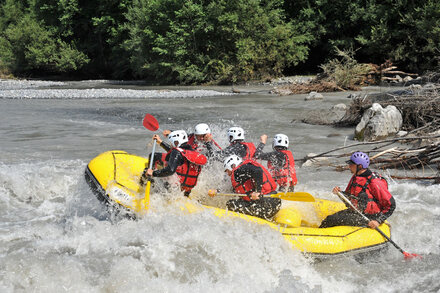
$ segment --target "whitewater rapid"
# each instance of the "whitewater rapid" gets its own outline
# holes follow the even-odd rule
[[[352,129],[337,129],[291,122],[305,111],[343,102],[348,104],[347,93],[328,94],[325,101],[304,102],[304,95],[281,97],[272,95],[260,87],[242,87],[248,94],[235,94],[230,87],[152,88],[143,85],[101,81],[85,82],[1,81],[0,86],[0,229],[0,292],[278,292],[438,292],[440,275],[440,206],[439,187],[425,182],[410,182],[389,180],[390,190],[396,199],[397,209],[389,219],[394,241],[407,251],[423,255],[423,260],[405,261],[401,253],[392,246],[378,257],[361,262],[345,257],[316,263],[291,248],[279,233],[267,227],[231,219],[221,220],[208,212],[188,215],[162,197],[152,198],[155,209],[139,220],[112,219],[84,182],[84,169],[90,160],[103,151],[118,149],[145,156],[151,149],[151,133],[142,128],[141,120],[147,112],[156,116],[162,129],[184,129],[188,131],[198,122],[208,122],[219,145],[227,146],[225,131],[231,126],[242,126],[246,131],[247,139],[257,144],[261,134],[287,133],[295,158],[301,158],[310,152],[318,153],[343,144],[350,140]],[[308,168],[297,165],[299,183],[297,189],[307,191],[318,197],[336,200],[330,191],[333,186],[345,186],[350,176],[347,171],[340,173],[328,168]],[[205,170],[195,191],[198,197],[203,198],[208,188],[227,186],[221,166],[214,164]],[[179,194],[169,194],[168,198],[178,198]]]

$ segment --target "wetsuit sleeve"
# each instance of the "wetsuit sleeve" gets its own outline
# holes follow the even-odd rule
[[[168,165],[164,168],[159,170],[155,170],[153,173],[153,177],[164,177],[169,176],[175,173],[178,166],[180,166],[184,161],[183,155],[177,150],[173,149],[175,150],[172,150],[169,156]]]
[[[263,150],[265,146],[265,144],[260,142],[256,149],[255,154],[256,155],[254,155],[256,159],[262,159],[262,157],[260,156],[264,155]]]
[[[241,144],[237,143],[235,144],[234,144],[232,149],[233,151],[234,152],[230,154],[235,154],[240,157],[243,158],[246,156],[247,151],[246,146],[245,146]]]
[[[224,150],[215,150],[212,145],[213,144],[206,144],[207,150],[207,157],[208,157],[217,161],[221,161],[224,156]]]
[[[164,150],[168,152],[171,148],[171,146],[163,141],[160,143],[160,145]]]
[[[378,178],[372,180],[369,186],[371,193],[376,200],[381,211],[375,216],[375,220],[381,223],[391,215],[396,207],[395,201],[393,197],[388,190],[387,183],[383,180]]]
[[[270,161],[273,165],[279,168],[282,168],[285,164],[285,157],[283,153],[276,151],[274,151],[266,153],[262,152],[262,150],[266,144],[260,143],[257,148],[255,154],[255,158],[258,159]]]
[[[234,154],[242,158],[245,157],[246,153],[246,148],[245,146],[238,143],[236,143],[230,145],[222,150],[217,151],[213,150],[212,145],[211,146],[211,152],[210,156],[215,159],[219,161],[223,160],[225,158],[230,155]],[[208,152],[209,154],[209,150],[208,148]]]
[[[235,170],[234,175],[235,180],[240,184],[244,184],[247,180],[251,179],[254,183],[254,188],[256,192],[261,192],[263,183],[263,170],[260,168],[251,164],[246,164]]]
[[[209,158],[215,157],[216,153],[214,153],[213,143],[212,141],[210,142],[205,142],[204,145],[205,146],[207,151],[206,156]]]

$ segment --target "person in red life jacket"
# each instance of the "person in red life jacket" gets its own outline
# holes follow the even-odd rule
[[[264,195],[275,193],[276,187],[275,181],[267,170],[260,164],[252,160],[247,160],[243,161],[238,155],[229,155],[224,162],[224,167],[225,171],[230,177],[234,192],[240,194],[246,194],[247,196],[229,200],[226,205],[229,210],[246,214],[270,220],[280,209],[281,205],[281,199],[278,198],[264,197]],[[209,196],[216,196],[216,191],[209,191]]]
[[[354,152],[347,162],[350,170],[353,175],[344,193],[350,200],[357,209],[370,219],[367,225],[371,228],[376,228],[388,218],[393,212],[396,206],[395,200],[388,190],[388,185],[385,179],[378,174],[368,169],[370,161],[368,155],[362,152]],[[327,217],[321,224],[321,228],[345,225],[346,226],[366,226],[364,218],[348,207],[348,208]],[[340,187],[334,187],[332,192],[336,194],[341,191]]]
[[[178,130],[170,133],[169,132],[168,139],[172,147],[165,157],[166,165],[163,169],[152,171],[154,170],[146,168],[143,173],[142,178],[149,177],[165,177],[170,176],[176,173],[178,175],[181,189],[184,193],[185,196],[189,196],[192,189],[196,186],[198,177],[201,171],[202,165],[206,164],[206,157],[192,149],[192,148],[188,143],[188,138],[187,133],[183,130]]]
[[[213,138],[211,131],[211,130],[207,124],[203,123],[200,123],[195,126],[194,133],[190,134],[189,137],[189,142],[188,142],[193,148],[194,149],[207,154],[208,158],[211,153],[209,150],[212,150],[214,145],[220,150],[222,149],[221,148]]]
[[[245,142],[244,130],[240,127],[232,127],[228,129],[227,133],[230,145],[224,149],[220,151],[214,152],[210,151],[210,156],[217,158],[219,160],[231,155],[236,155],[245,160],[254,159],[256,149],[253,143],[249,142]]]
[[[221,147],[215,141],[212,136],[211,130],[208,125],[204,123],[196,124],[194,133],[188,134],[188,143],[192,148],[192,149],[204,154],[209,157],[212,152],[213,147],[212,144],[214,144],[221,151]],[[154,135],[153,137],[156,141],[164,150],[168,152],[172,147],[165,142],[163,142],[159,135]],[[157,162],[163,161],[164,157],[162,154],[157,154],[154,159],[156,163]],[[171,131],[169,130],[164,130],[163,133],[164,136],[168,136]]]
[[[257,148],[255,154],[255,158],[268,161],[267,165],[268,169],[272,176],[276,181],[279,187],[279,191],[286,192],[294,192],[294,187],[297,183],[297,180],[295,167],[295,163],[292,152],[288,150],[289,144],[289,138],[283,134],[276,134],[273,139],[272,146],[274,152],[264,153],[263,149],[267,141],[267,135],[262,135],[260,138],[260,143]]]

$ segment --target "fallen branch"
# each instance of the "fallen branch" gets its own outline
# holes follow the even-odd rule
[[[440,176],[427,176],[429,177],[423,176],[406,176],[390,175],[391,178],[396,179],[401,179],[421,180],[440,180]]]
[[[391,142],[395,143],[396,142],[407,140],[409,141],[414,140],[430,139],[440,137],[440,134],[436,134],[438,135],[430,136],[408,137],[402,137],[370,142],[364,142],[356,143],[351,145],[339,147],[319,154],[311,156],[307,156],[302,159],[297,160],[299,161],[303,161],[304,162],[310,159],[314,159],[339,150],[350,148],[357,146],[368,145],[378,144]]]

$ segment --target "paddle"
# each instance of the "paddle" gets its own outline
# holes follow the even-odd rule
[[[305,192],[280,192],[276,194],[271,194],[270,197],[279,198],[284,199],[282,200],[294,201],[313,202],[315,201],[314,197],[309,193]],[[225,193],[218,193],[214,190],[209,190],[208,193],[211,197],[218,195],[221,196],[236,196],[241,197],[248,196],[245,194]]]
[[[377,227],[375,229],[395,247],[403,254],[405,259],[410,259],[415,257],[422,258],[420,255],[414,253],[410,253],[406,252],[401,248],[392,240],[381,230]],[[370,222],[370,219],[363,214],[353,205],[351,201],[346,198],[341,192],[336,193],[340,199],[345,203],[349,205],[352,209],[360,215],[368,222]]]
[[[143,126],[147,129],[151,131],[155,131],[159,129],[159,124],[156,118],[150,114],[146,114],[143,120]]]
[[[159,129],[159,124],[156,118],[150,114],[146,114],[143,120],[143,126],[147,129],[151,131],[155,131]],[[151,184],[151,180],[152,179],[148,178],[145,190],[145,198],[144,196],[145,209],[148,209],[149,205],[150,193]],[[153,147],[151,155],[149,162],[149,169],[152,169],[153,165],[153,161],[156,145],[156,140],[154,140],[153,143]]]
[[[222,149],[217,142],[213,139],[212,140],[212,141],[221,151]]]

